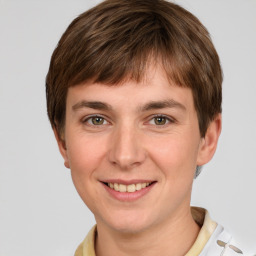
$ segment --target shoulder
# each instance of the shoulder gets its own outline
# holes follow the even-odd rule
[[[242,250],[239,248],[236,242],[230,233],[225,230],[221,225],[217,225],[217,226],[203,250],[200,254],[200,256],[235,256],[244,255]]]
[[[194,219],[201,228],[200,232],[193,246],[189,252],[186,256],[194,255],[205,256],[239,256],[241,255],[248,256],[243,250],[230,233],[221,226],[211,219],[209,212],[205,209],[197,207],[192,207],[191,209],[192,215]]]
[[[83,256],[83,243],[81,243],[78,247],[75,252],[75,255],[73,256]]]
[[[95,225],[89,232],[84,240],[78,247],[76,251],[74,256],[95,256],[95,247],[94,247],[97,230]]]

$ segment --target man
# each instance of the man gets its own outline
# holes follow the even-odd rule
[[[201,167],[213,158],[221,130],[222,73],[218,56],[207,31],[197,18],[179,6],[162,0],[107,0],[82,14],[72,22],[63,35],[53,54],[46,82],[48,114],[66,167],[71,169],[72,178],[79,195],[95,216],[97,226],[93,227],[76,252],[75,256],[142,255],[236,255],[243,253],[236,246],[232,238],[222,227],[211,220],[206,210],[198,208],[190,208],[190,202],[193,179],[199,172]]]

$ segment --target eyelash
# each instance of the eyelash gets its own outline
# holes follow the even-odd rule
[[[93,115],[89,116],[82,120],[83,125],[84,124],[87,124],[91,126],[98,127],[96,126],[108,125],[106,124],[102,124],[96,125],[92,123],[92,119],[94,118],[98,118],[103,119],[103,121],[108,123],[109,125],[109,121],[107,121],[107,120],[104,116],[98,115]],[[91,123],[89,123],[89,120],[91,120]]]
[[[158,124],[160,125],[155,124],[155,123],[151,125],[156,126],[158,127],[156,128],[164,128],[168,125],[174,123],[175,123],[175,119],[171,118],[168,116],[160,114],[156,114],[158,115],[155,115],[151,117],[150,116],[149,122],[152,121],[154,122],[154,119],[159,118],[164,118],[166,121],[166,123],[162,125]]]
[[[96,127],[98,126],[107,125],[111,123],[104,117],[105,116],[98,115],[91,115],[82,120],[82,123],[87,125]],[[176,121],[175,119],[171,118],[168,116],[160,114],[159,114],[151,116],[148,120],[147,123],[150,123],[152,121],[154,122],[154,119],[159,118],[164,118],[166,121],[166,123],[162,124],[163,125],[159,124],[158,125],[154,123],[154,124],[149,124],[155,126],[158,128],[163,128],[172,123],[175,123]],[[94,118],[98,118],[103,119],[103,122],[107,122],[107,124],[99,124],[97,125],[92,123],[92,119]],[[91,120],[91,123],[89,123],[89,120]]]

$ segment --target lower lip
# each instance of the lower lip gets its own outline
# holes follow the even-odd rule
[[[128,202],[135,201],[141,198],[146,195],[146,194],[150,192],[150,191],[154,186],[157,183],[155,182],[150,185],[140,190],[133,192],[122,192],[116,191],[113,189],[102,183],[104,187],[111,196],[116,199],[120,201],[124,201]]]

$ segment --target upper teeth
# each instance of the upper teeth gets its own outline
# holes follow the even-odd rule
[[[149,186],[150,183],[148,182],[146,183],[140,183],[127,185],[115,183],[108,183],[108,186],[116,191],[123,192],[134,192],[142,189],[148,186]]]

